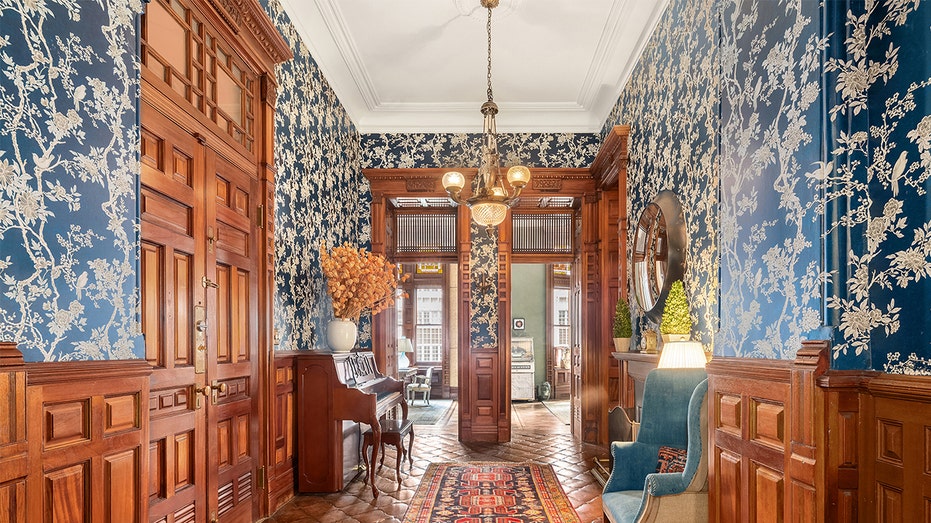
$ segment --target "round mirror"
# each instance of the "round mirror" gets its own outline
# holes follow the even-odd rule
[[[664,304],[670,286],[674,281],[683,279],[685,271],[685,259],[686,233],[682,207],[676,195],[671,191],[661,191],[651,203],[642,212],[634,235],[632,269],[636,299],[644,312],[651,320],[657,323],[661,321]]]

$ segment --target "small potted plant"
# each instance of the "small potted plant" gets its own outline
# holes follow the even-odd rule
[[[687,341],[691,334],[692,322],[685,293],[683,284],[681,280],[676,280],[671,286],[665,301],[660,329],[664,343],[671,341]]]
[[[616,307],[613,325],[613,339],[615,346],[616,352],[629,352],[630,340],[632,333],[632,329],[630,311],[628,304],[625,298],[621,297],[617,302]]]

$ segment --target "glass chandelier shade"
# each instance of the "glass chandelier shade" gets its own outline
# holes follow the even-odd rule
[[[506,218],[508,209],[516,203],[521,191],[530,182],[531,174],[527,167],[519,165],[510,167],[505,177],[500,176],[495,117],[499,109],[493,100],[491,81],[491,19],[492,9],[498,5],[498,0],[481,0],[481,5],[488,10],[487,33],[488,54],[487,91],[488,100],[481,106],[481,112],[484,116],[483,126],[481,160],[472,196],[466,199],[461,197],[461,192],[465,185],[466,178],[461,172],[455,171],[446,172],[442,178],[443,187],[455,202],[469,207],[474,221],[478,224],[487,227],[497,226]]]

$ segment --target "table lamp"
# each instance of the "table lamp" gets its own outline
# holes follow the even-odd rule
[[[658,364],[658,368],[703,368],[707,362],[706,356],[701,343],[694,341],[677,341],[664,343],[660,359]]]
[[[406,369],[411,365],[406,353],[413,352],[413,347],[410,339],[402,336],[398,341],[398,369]]]

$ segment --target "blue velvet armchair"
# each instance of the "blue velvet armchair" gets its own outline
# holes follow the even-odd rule
[[[649,373],[645,382],[640,429],[635,442],[612,442],[613,467],[602,494],[603,507],[607,522],[615,523],[658,521],[693,522],[708,521],[707,418],[707,376],[704,369],[658,369]],[[661,446],[686,450],[684,470],[680,472],[657,472]]]

